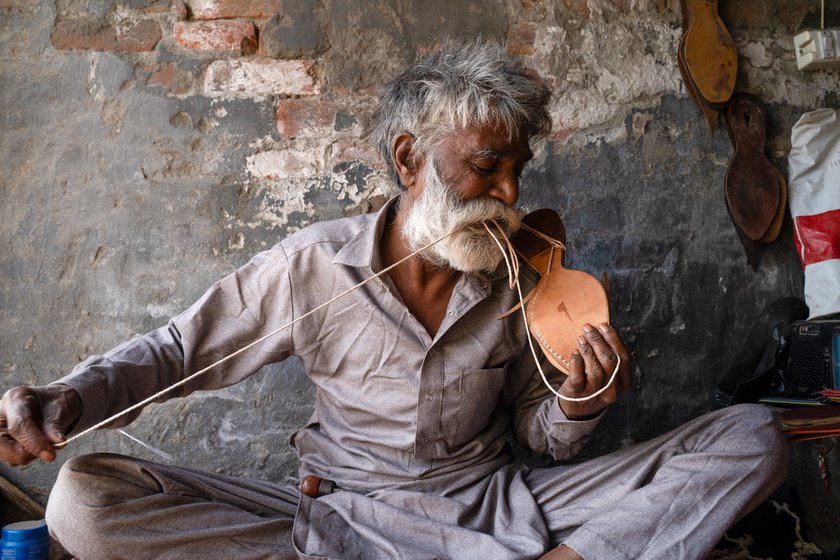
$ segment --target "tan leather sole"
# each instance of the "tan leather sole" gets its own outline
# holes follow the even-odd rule
[[[685,66],[698,93],[710,106],[720,108],[728,102],[734,91],[737,74],[738,61],[736,45],[718,12],[718,0],[681,0],[685,31],[683,39],[683,51]]]
[[[781,225],[786,199],[786,185],[781,175],[765,155],[765,141],[767,121],[765,109],[758,98],[749,94],[737,94],[732,100],[725,113],[727,125],[734,148],[724,179],[726,202],[735,225],[749,240],[765,242],[774,240]]]
[[[524,228],[513,237],[512,242],[516,250],[542,277],[527,298],[526,314],[529,330],[549,362],[565,373],[569,373],[569,361],[573,352],[577,349],[577,339],[581,335],[583,325],[588,323],[594,326],[609,322],[609,307],[607,291],[598,279],[588,273],[564,268],[564,252],[565,229],[558,214],[552,209],[541,209],[522,218]],[[526,228],[538,231],[542,236],[529,232]]]
[[[684,35],[679,44],[679,49],[677,57],[678,65],[680,72],[687,90],[691,98],[701,111],[712,136],[714,135],[716,129],[719,116],[719,111],[709,106],[699,95],[688,71],[685,64],[684,55],[684,43],[685,39]]]
[[[552,270],[541,278],[527,306],[529,329],[546,357],[553,365],[565,373],[569,372],[571,355],[577,348],[577,339],[581,334],[583,325],[588,323],[594,326],[609,322],[609,306],[606,293],[602,285],[595,277],[583,272],[564,268],[560,266]]]

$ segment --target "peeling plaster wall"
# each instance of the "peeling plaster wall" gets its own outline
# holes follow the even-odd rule
[[[569,235],[568,265],[612,278],[613,316],[636,355],[632,393],[611,409],[587,455],[594,455],[653,436],[709,409],[712,388],[742,347],[752,319],[775,298],[802,295],[802,273],[794,251],[789,216],[779,240],[765,249],[758,269],[749,268],[723,202],[723,178],[732,149],[721,121],[713,138],[686,92],[674,60],[682,21],[677,0],[334,0],[232,1],[104,0],[0,0],[0,233],[3,249],[0,259],[0,362],[5,386],[49,383],[89,355],[165,323],[218,279],[291,232],[314,222],[378,209],[395,191],[366,137],[377,86],[416,55],[448,35],[502,39],[554,87],[554,134],[535,148],[536,158],[524,175],[521,201],[526,208],[553,207],[564,217]],[[294,473],[296,462],[285,441],[311,412],[312,392],[297,363],[272,365],[236,387],[149,407],[129,430],[186,463],[225,473],[274,478]],[[838,104],[840,73],[800,73],[795,66],[791,40],[795,31],[819,25],[817,3],[804,0],[722,2],[721,11],[740,49],[739,90],[756,93],[769,105],[768,155],[785,171],[791,126],[804,111]],[[231,51],[188,42],[184,34],[233,18],[244,35]],[[44,502],[59,465],[35,465],[1,472]],[[155,457],[115,433],[102,432],[77,442],[62,457],[101,450]],[[836,7],[826,20],[840,22]]]

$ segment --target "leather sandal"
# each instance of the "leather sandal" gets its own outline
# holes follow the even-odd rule
[[[511,241],[515,249],[540,275],[540,279],[532,292],[523,301],[527,300],[526,315],[529,330],[545,356],[555,367],[568,375],[571,355],[577,348],[577,340],[585,323],[596,325],[609,322],[609,303],[606,289],[597,278],[585,272],[564,268],[565,247],[560,239],[565,239],[565,230],[558,214],[551,209],[541,209],[523,218],[521,233],[517,233]],[[511,314],[518,306],[504,315]]]
[[[787,200],[788,190],[786,180],[778,169],[774,165],[773,169],[777,176],[780,190],[780,201],[776,214],[767,231],[760,241],[763,243],[771,243],[777,238],[780,232],[787,205]]]
[[[517,253],[524,258],[525,262],[541,275],[548,273],[555,264],[563,265],[565,254],[565,227],[556,211],[547,208],[543,208],[530,213],[521,218],[522,227],[511,237],[512,244]]]
[[[558,214],[554,210],[543,208],[532,212],[521,218],[521,227],[510,239],[511,245],[516,254],[531,268],[541,276],[549,272],[555,263],[563,265],[565,256],[565,228]],[[495,319],[497,320],[507,317],[520,309],[523,305],[529,301],[535,290],[531,290],[522,301]]]

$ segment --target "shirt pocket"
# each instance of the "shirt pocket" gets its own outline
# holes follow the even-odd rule
[[[500,394],[507,376],[510,362],[506,362],[503,367],[482,369],[463,369],[459,381],[459,395],[458,414],[454,439],[454,445],[462,445],[470,441],[485,430],[497,406]]]

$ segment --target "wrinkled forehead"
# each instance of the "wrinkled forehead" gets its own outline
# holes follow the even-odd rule
[[[499,126],[479,126],[454,129],[442,135],[439,147],[448,151],[454,151],[463,155],[495,159],[508,158],[526,161],[532,157],[528,135],[517,133],[511,133],[506,128]]]

